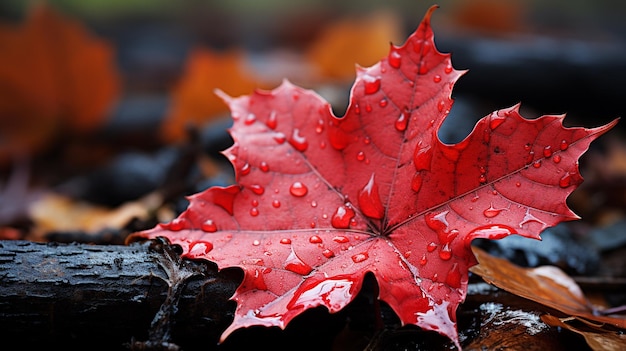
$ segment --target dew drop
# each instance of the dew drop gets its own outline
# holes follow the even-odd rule
[[[338,243],[348,243],[349,241],[349,239],[347,237],[343,236],[335,236],[332,240]]]
[[[252,244],[254,246],[258,246],[260,245],[260,241],[258,240],[254,240]]]
[[[544,157],[548,158],[552,156],[552,152],[550,144],[543,149],[543,153]]]
[[[322,243],[322,239],[318,236],[316,235],[314,235],[309,238],[309,242],[312,243],[317,244]]]
[[[395,50],[392,49],[388,57],[388,62],[390,66],[397,69],[400,68],[401,64],[401,57],[400,53]]]
[[[273,137],[274,140],[279,144],[283,144],[286,140],[286,136],[282,133],[276,133]]]
[[[292,243],[291,239],[287,238],[282,238],[279,242],[282,244],[288,245]]]
[[[328,249],[324,249],[321,254],[327,258],[331,258],[335,256],[334,252],[332,250]]]
[[[395,126],[396,130],[400,131],[401,132],[405,131],[407,127],[409,118],[410,117],[410,113],[406,107],[405,109],[399,116],[395,122],[394,126]]]
[[[570,173],[568,172],[566,172],[564,176],[559,180],[559,185],[561,188],[565,188],[571,185],[572,178]]]
[[[445,102],[444,100],[440,100],[437,104],[437,109],[440,113],[441,112],[444,110],[445,106]]]
[[[355,103],[354,108],[354,110],[356,114],[360,114],[361,113],[360,106],[358,103]]]
[[[492,206],[494,205],[489,205],[491,206],[483,211],[484,216],[488,218],[492,218],[496,216],[501,213],[503,209],[497,209]]]
[[[384,108],[385,107],[388,105],[388,100],[383,98],[383,100],[382,98],[379,102],[379,106]]]
[[[450,74],[452,72],[453,68],[450,63],[449,65],[448,63],[444,69],[444,71],[446,74]]]
[[[253,199],[251,202],[251,205],[254,207],[258,206],[259,203],[257,199]]]
[[[524,150],[526,151],[530,151],[531,149],[531,144],[527,143],[524,145]]]
[[[487,181],[486,176],[483,174],[482,173],[479,177],[479,181],[481,184],[485,184]]]
[[[426,223],[429,228],[437,232],[447,230],[449,224],[446,217],[449,211],[444,211],[437,214],[431,213],[427,214],[424,218]]]
[[[265,122],[268,127],[273,130],[276,129],[277,125],[277,116],[275,111],[272,111]]]
[[[521,182],[517,182],[515,183],[516,187],[521,187]]]
[[[356,159],[359,161],[363,161],[365,159],[365,155],[363,151],[359,151],[356,156]]]
[[[281,202],[278,200],[273,200],[272,202],[272,206],[275,208],[279,208],[281,206]]]
[[[326,145],[326,142],[324,141],[320,141],[319,147],[321,148],[319,149],[325,149]]]
[[[374,179],[374,174],[372,174],[367,184],[359,191],[358,198],[359,206],[362,213],[371,218],[378,219],[383,218],[384,214],[384,208],[380,198],[378,186]]]
[[[266,163],[268,162],[262,161],[259,166],[260,170],[264,172],[269,172],[270,169],[268,164]]]
[[[299,129],[295,128],[293,131],[291,138],[289,142],[295,149],[301,152],[305,152],[308,147],[308,142],[305,137],[303,137],[300,133]]]
[[[244,176],[250,173],[251,169],[249,163],[244,163],[240,169],[239,170],[239,174],[243,176]]]
[[[263,194],[265,190],[263,186],[256,184],[254,184],[249,187],[251,191],[257,195],[261,195]]]
[[[323,132],[324,128],[324,120],[320,119],[319,119],[317,124],[315,128],[315,130],[317,134],[321,134]]]
[[[297,197],[301,197],[305,196],[308,192],[308,188],[302,183],[297,181],[293,183],[290,187],[290,194]]]
[[[449,260],[451,257],[451,249],[450,249],[448,244],[446,244],[440,249],[439,253],[439,257],[443,260]]]
[[[248,114],[244,120],[244,124],[246,125],[250,125],[256,122],[256,116],[254,114],[250,113],[251,114]]]
[[[417,171],[430,170],[431,168],[432,156],[431,147],[430,145],[422,146],[420,141],[414,152],[413,158],[414,166]]]
[[[210,219],[207,220],[201,224],[201,230],[205,231],[206,232],[215,232],[217,231],[217,227],[214,221]]]
[[[254,207],[250,209],[250,215],[255,217],[258,216],[259,212],[258,208]]]
[[[209,242],[205,241],[196,241],[191,244],[188,252],[187,255],[189,258],[199,258],[208,253],[213,249],[213,244]]]
[[[427,250],[428,252],[432,252],[437,248],[437,244],[433,242],[432,242],[427,245]]]
[[[381,82],[379,78],[376,78],[368,75],[364,75],[366,76],[363,76],[364,84],[364,88],[365,94],[373,94],[377,92],[380,88]]]
[[[370,112],[372,111],[372,107],[368,102],[365,107],[366,112]]]
[[[419,264],[423,266],[426,265],[427,261],[427,257],[425,253],[424,253],[419,262]]]
[[[369,145],[371,142],[371,138],[369,136],[365,136],[363,139],[363,143],[366,145]]]
[[[368,252],[365,252],[361,253],[354,255],[351,257],[354,263],[360,263],[368,259],[369,257],[367,253]]]
[[[423,182],[423,177],[421,173],[422,172],[416,172],[413,177],[411,183],[411,187],[414,192],[419,192],[422,186]]]
[[[355,214],[354,210],[350,207],[346,205],[343,205],[338,207],[331,219],[331,223],[334,228],[341,229],[345,229],[349,228],[351,221]]]
[[[560,144],[560,150],[563,151],[567,150],[569,146],[569,144],[566,140],[562,140]]]
[[[177,219],[173,219],[169,224],[169,230],[174,231],[179,231],[185,228],[186,221],[182,218],[175,218]]]
[[[540,168],[541,166],[541,160],[539,159],[533,162],[533,167],[536,168]]]
[[[442,79],[440,75],[435,75],[433,78],[433,82],[436,83],[442,82],[441,81]]]
[[[311,203],[311,207],[315,208],[316,207],[319,205],[317,203],[314,199]]]
[[[312,267],[305,263],[296,255],[294,251],[291,251],[290,255],[287,258],[283,267],[288,270],[297,274],[303,275],[307,275],[312,271]]]
[[[560,163],[561,161],[561,156],[559,155],[554,155],[553,160],[554,163]]]

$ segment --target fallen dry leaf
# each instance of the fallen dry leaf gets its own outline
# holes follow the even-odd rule
[[[114,50],[111,45],[89,33],[83,24],[64,16],[48,6],[42,5],[33,7],[26,21],[19,25],[0,23],[0,132],[0,164],[6,163],[16,154],[31,154],[40,151],[55,137],[62,133],[89,133],[102,124],[119,93],[120,80],[114,61]]]
[[[583,322],[581,326],[577,327],[572,324],[578,320],[572,317],[564,318],[560,318],[547,314],[541,316],[542,321],[550,326],[559,327],[572,331],[583,336],[591,349],[595,351],[620,351],[626,349],[626,334],[610,330],[606,330],[599,326],[591,326],[587,323]]]
[[[391,41],[402,38],[401,20],[391,13],[385,12],[378,12],[367,17],[361,18],[347,18],[327,26],[309,47],[306,53],[307,58],[318,70],[319,79],[342,80],[349,81],[354,78],[355,63],[361,66],[369,66],[377,62],[388,53]]]
[[[29,214],[34,224],[33,233],[34,240],[48,233],[56,231],[60,232],[79,231],[89,233],[94,233],[104,229],[121,229],[134,218],[143,219],[149,218],[151,211],[157,208],[162,202],[161,196],[154,193],[146,196],[136,201],[126,203],[114,209],[96,205],[86,202],[77,200],[55,193],[46,193],[29,206]]]
[[[180,141],[186,137],[186,127],[193,125],[201,127],[202,125],[228,111],[227,105],[212,92],[217,88],[234,95],[246,93],[259,86],[257,82],[253,77],[252,73],[245,69],[245,56],[243,52],[236,50],[220,53],[201,48],[197,48],[189,54],[184,73],[180,81],[172,93],[172,104],[161,127],[162,137],[168,142]]]
[[[617,316],[605,316],[597,314],[597,310],[589,302],[576,282],[555,266],[544,266],[533,268],[524,268],[515,265],[506,260],[492,256],[473,245],[472,250],[477,259],[479,264],[470,268],[471,272],[482,277],[485,281],[511,293],[539,303],[569,315],[578,317],[597,322],[606,323],[621,328],[626,328],[626,318]]]

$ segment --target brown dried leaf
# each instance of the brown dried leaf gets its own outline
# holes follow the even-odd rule
[[[555,266],[543,266],[535,268],[523,268],[515,265],[506,260],[495,257],[476,247],[471,247],[479,263],[470,269],[471,272],[480,276],[487,282],[511,293],[539,303],[569,315],[583,318],[589,320],[609,324],[621,328],[626,328],[626,318],[617,316],[604,316],[595,314],[596,310],[589,302],[576,282]]]

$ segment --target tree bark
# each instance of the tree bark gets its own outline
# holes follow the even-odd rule
[[[167,321],[178,336],[185,338],[189,335],[201,335],[208,345],[217,343],[219,336],[232,320],[235,304],[229,300],[240,281],[242,275],[235,270],[217,273],[216,268],[207,262],[168,262],[161,248],[155,248],[154,242],[127,246],[107,245],[36,243],[24,241],[0,241],[0,340],[10,344],[34,347],[55,345],[62,349],[79,348],[89,345],[98,349],[114,350],[150,337],[151,325],[181,271],[192,272],[179,292],[176,319]]]

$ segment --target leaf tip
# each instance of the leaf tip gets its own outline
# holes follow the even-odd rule
[[[214,89],[214,94],[218,96],[221,99],[228,104],[229,103],[232,101],[232,97],[224,92],[224,91],[218,88]]]

